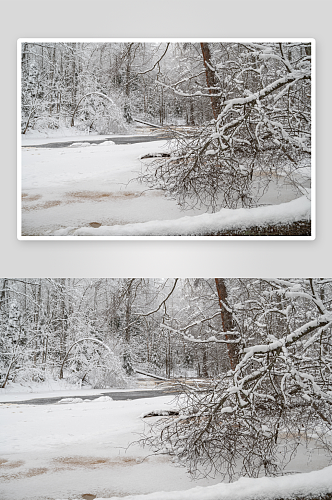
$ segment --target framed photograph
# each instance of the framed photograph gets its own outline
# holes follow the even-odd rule
[[[331,378],[332,278],[55,278],[0,278],[1,303],[0,316],[2,328],[0,360],[1,462],[1,498],[5,500],[102,500],[186,500],[329,499],[332,491],[331,467]]]
[[[19,239],[99,239],[284,239],[315,239],[315,39],[64,39],[53,39],[19,39],[18,44],[18,220],[17,235]]]

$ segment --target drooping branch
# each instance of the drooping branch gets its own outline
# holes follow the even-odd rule
[[[104,94],[100,92],[91,92],[86,94],[79,100],[73,112],[71,122],[71,126],[74,126],[74,117],[77,110],[81,102],[87,97],[93,95],[97,95],[103,98],[108,100],[111,104],[115,106],[115,104],[113,100],[111,98]]]
[[[332,325],[332,313],[328,312],[298,328],[284,337],[268,344],[257,345],[243,349],[245,355],[236,368],[237,372],[243,369],[249,358],[253,358],[256,354],[265,354],[277,351],[284,347],[289,347],[299,340],[303,337],[317,330],[322,328],[326,329]]]
[[[60,379],[64,378],[63,377],[63,368],[65,363],[67,359],[69,354],[74,347],[78,344],[84,341],[89,341],[97,343],[106,349],[112,354],[112,352],[110,348],[103,342],[97,339],[88,337],[87,337],[80,339],[73,343],[65,355],[60,369]]]
[[[163,59],[166,54],[170,44],[170,42],[169,41],[166,45],[166,46],[165,50],[161,56],[150,69],[146,70],[142,72],[137,72],[136,75],[141,75],[145,74],[154,70],[157,65],[159,65],[160,61]]]
[[[222,335],[226,338],[218,338],[214,335],[210,336],[207,339],[197,338],[190,334],[186,334],[185,332],[193,327],[202,325],[205,322],[209,321],[214,318],[220,315],[220,311],[211,316],[195,322],[191,323],[185,327],[176,329],[169,326],[163,323],[159,327],[164,328],[169,331],[173,334],[181,335],[182,338],[187,341],[198,344],[217,344],[221,343],[230,344],[238,344],[240,340],[236,335],[240,332],[231,331],[233,332],[218,332],[218,335]],[[234,336],[234,339],[229,338]]]
[[[166,303],[167,301],[173,293],[178,282],[179,278],[175,278],[174,281],[173,285],[170,291],[166,297],[166,298],[161,301],[157,308],[147,313],[139,313],[137,314],[138,318],[126,326],[128,328],[137,323],[141,317],[147,317],[152,315],[159,311]]]
[[[229,109],[236,105],[245,105],[254,102],[258,100],[262,100],[269,95],[279,89],[290,83],[294,84],[302,80],[311,80],[311,75],[307,73],[303,73],[293,72],[273,82],[257,92],[254,93],[247,97],[233,98],[225,101],[223,110],[222,115],[225,115]],[[218,120],[220,121],[221,117],[219,116]]]

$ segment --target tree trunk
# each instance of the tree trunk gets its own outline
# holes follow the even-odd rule
[[[73,43],[72,46],[73,50],[72,63],[71,74],[72,72],[71,78],[72,76],[71,92],[72,107],[73,111],[76,107],[76,103],[77,85],[76,61],[76,43]]]
[[[166,335],[166,349],[165,362],[166,374],[166,378],[169,379],[171,378],[172,362],[172,356],[171,341],[169,332],[167,332]]]
[[[14,354],[12,358],[12,359],[7,370],[7,371],[4,382],[3,383],[1,387],[1,388],[5,388],[6,384],[8,380],[10,371],[16,360]]]
[[[204,345],[202,347],[202,367],[201,376],[204,378],[208,378],[209,376],[207,364],[207,347],[208,346]]]
[[[206,80],[208,89],[210,94],[211,104],[214,119],[216,119],[220,113],[221,105],[220,101],[220,97],[215,95],[218,89],[218,83],[214,71],[212,70],[211,55],[208,43],[200,43],[203,57],[206,76]]]
[[[160,125],[162,125],[163,127],[164,119],[163,109],[164,103],[164,99],[163,88],[161,88],[160,100],[159,107]]]
[[[2,289],[0,295],[0,308],[6,309],[7,307],[6,298],[7,300],[7,287],[8,279],[6,278],[3,279]]]
[[[59,292],[59,306],[60,312],[59,310],[60,324],[60,354],[62,360],[66,353],[67,329],[67,314],[65,301],[66,287],[66,278],[60,278],[59,289],[58,294]]]
[[[227,291],[225,281],[223,278],[215,278],[215,281],[219,300],[219,304],[221,312],[221,316],[223,329],[224,332],[229,332],[234,329],[234,325],[233,321],[232,312],[227,309]],[[234,370],[238,363],[239,359],[239,352],[238,345],[234,343],[227,343],[227,348],[231,369]],[[237,335],[230,334],[226,334],[226,340],[235,340]]]
[[[126,301],[125,312],[125,341],[128,347],[131,339],[130,325],[131,319],[131,305],[132,307],[131,289],[129,289]]]
[[[28,53],[28,43],[24,43],[22,46],[21,65],[22,73],[22,75],[24,70],[28,71],[29,62]]]

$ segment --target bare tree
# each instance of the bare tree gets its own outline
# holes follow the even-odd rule
[[[309,47],[307,43],[265,43],[245,43],[201,44],[207,87],[201,85],[194,74],[180,79],[172,84],[158,82],[166,89],[183,98],[199,97],[210,100],[214,118],[211,122],[184,132],[174,131],[170,158],[158,159],[142,173],[141,179],[153,188],[163,189],[183,207],[205,206],[214,211],[222,206],[232,208],[255,205],[272,181],[291,183],[299,195],[310,195],[307,186],[307,172],[311,165],[311,57],[308,53]],[[182,90],[190,79],[193,87],[189,91]]]
[[[204,388],[182,385],[183,394],[178,398],[179,417],[160,419],[143,442],[158,452],[172,454],[193,473],[213,474],[218,471],[222,476],[230,478],[240,475],[258,476],[262,471],[266,474],[278,474],[301,446],[309,446],[314,436],[314,441],[330,455],[332,451],[329,436],[332,429],[331,413],[331,338],[332,316],[331,308],[332,280],[314,279],[276,279],[272,280],[246,280],[251,294],[233,305],[237,318],[237,325],[242,325],[241,343],[243,347],[239,351],[237,365]],[[284,319],[282,331],[270,332],[270,321],[275,314]]]

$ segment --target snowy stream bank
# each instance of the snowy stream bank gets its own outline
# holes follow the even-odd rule
[[[151,152],[158,154],[167,150],[167,141],[142,142],[137,144],[115,145],[109,138],[102,143],[97,144],[87,143],[88,136],[74,137],[77,142],[73,147],[49,148],[29,147],[29,144],[43,144],[54,142],[55,138],[38,138],[33,136],[24,139],[22,151],[22,224],[21,235],[26,236],[62,237],[79,236],[157,236],[201,234],[205,231],[227,229],[272,222],[288,223],[310,216],[310,201],[306,199],[301,201],[295,200],[293,205],[287,204],[298,196],[291,186],[279,186],[273,183],[260,201],[261,205],[268,205],[267,209],[243,210],[223,210],[216,214],[206,214],[204,209],[194,209],[183,212],[174,200],[166,198],[161,190],[150,190],[136,180],[142,168],[141,157]],[[73,138],[57,138],[57,140],[71,142]]]
[[[168,410],[176,406],[171,395],[142,400],[114,401],[108,397],[102,396],[94,400],[82,400],[81,395],[101,394],[99,390],[86,389],[82,390],[64,389],[58,391],[25,394],[26,400],[53,394],[62,397],[62,401],[55,404],[39,405],[16,403],[23,395],[7,390],[0,394],[0,401],[13,401],[9,403],[0,403],[0,482],[0,500],[77,500],[97,498],[119,498],[128,497],[133,500],[229,500],[274,499],[294,493],[304,495],[310,492],[319,495],[332,490],[332,467],[325,468],[328,464],[328,457],[320,453],[313,454],[310,461],[302,454],[292,462],[292,470],[305,473],[276,478],[242,479],[231,484],[221,483],[219,477],[192,480],[185,470],[167,456],[152,455],[150,451],[132,443],[136,442],[148,421],[156,419],[143,419],[142,415],[157,409]]]

